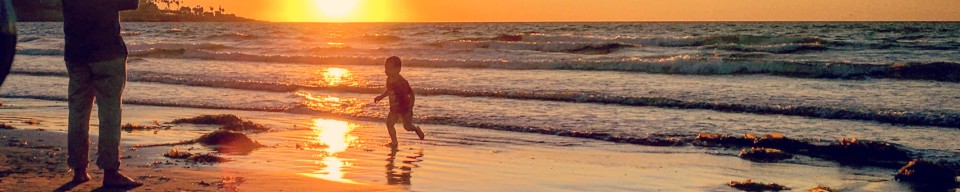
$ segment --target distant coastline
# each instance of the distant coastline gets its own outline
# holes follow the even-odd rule
[[[207,7],[198,5],[193,7],[183,6],[178,9],[161,9],[156,0],[140,0],[140,6],[137,10],[121,12],[121,20],[129,22],[260,22],[262,21],[237,16],[233,14],[227,13],[221,8]],[[58,22],[63,21],[62,8],[61,0],[12,0],[19,22]]]

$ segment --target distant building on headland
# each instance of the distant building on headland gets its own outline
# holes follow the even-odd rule
[[[171,8],[170,5],[175,4],[179,6],[180,1],[170,0],[140,0],[140,6],[137,10],[120,12],[122,21],[137,22],[258,22],[256,20],[240,17],[233,14],[227,14],[223,7],[216,9],[211,6],[207,9],[199,5],[193,7],[183,6],[179,8]],[[63,20],[61,0],[12,0],[17,16],[18,20],[22,22],[58,22]],[[161,3],[166,4],[166,8],[162,9],[156,4]]]

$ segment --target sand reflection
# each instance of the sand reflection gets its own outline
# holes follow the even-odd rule
[[[347,183],[358,183],[343,177],[347,174],[344,169],[352,166],[348,159],[342,159],[336,156],[338,153],[346,151],[350,146],[356,142],[358,138],[350,133],[356,126],[344,121],[321,119],[315,119],[312,128],[316,135],[315,141],[318,146],[323,146],[320,156],[323,158],[315,163],[323,167],[322,169],[314,172],[303,174],[312,177],[332,181]]]

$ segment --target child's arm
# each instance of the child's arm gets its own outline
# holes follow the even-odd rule
[[[386,90],[380,95],[375,98],[375,103],[377,103],[381,100],[386,97],[393,92],[392,91],[390,88],[390,86],[386,86]]]

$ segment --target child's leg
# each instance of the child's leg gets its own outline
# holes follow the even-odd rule
[[[398,145],[397,137],[396,135],[395,124],[398,119],[398,114],[394,113],[395,112],[390,112],[387,117],[386,122],[387,127],[389,135],[390,135],[392,143],[391,144],[392,147],[397,147]]]
[[[404,124],[404,129],[409,130],[415,131],[418,136],[420,140],[423,140],[425,136],[424,132],[418,127],[413,124],[413,120],[412,111],[409,111],[400,115]]]

